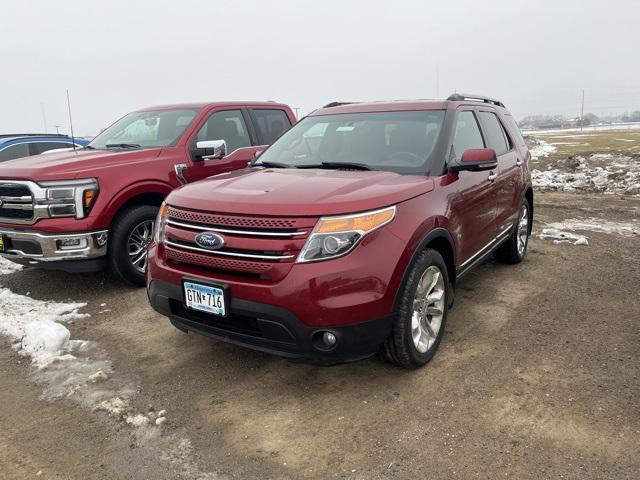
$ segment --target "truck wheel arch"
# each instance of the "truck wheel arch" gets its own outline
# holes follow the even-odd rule
[[[135,205],[153,205],[159,207],[164,199],[171,191],[172,186],[158,182],[152,184],[147,183],[143,184],[133,185],[126,189],[119,192],[111,201],[105,209],[106,218],[106,222],[109,226],[117,214],[125,208]]]

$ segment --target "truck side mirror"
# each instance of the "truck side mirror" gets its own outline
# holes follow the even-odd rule
[[[225,140],[211,140],[209,141],[198,141],[195,148],[192,151],[194,161],[202,161],[210,159],[220,159],[226,156],[226,144]]]
[[[488,148],[484,148],[480,149],[468,149],[464,151],[460,160],[450,165],[449,170],[454,172],[459,171],[481,171],[493,169],[497,167],[497,156],[495,150]]]

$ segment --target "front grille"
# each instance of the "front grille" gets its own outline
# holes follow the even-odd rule
[[[32,193],[28,186],[16,183],[0,183],[0,221],[5,221],[10,224],[14,221],[24,222],[32,219],[34,214],[33,199]]]
[[[33,210],[27,210],[8,208],[0,207],[0,219],[4,218],[5,219],[31,219],[33,215]]]
[[[0,183],[0,197],[10,197],[31,196],[31,192],[28,186],[25,185],[15,184]]]
[[[178,263],[221,272],[255,276],[263,280],[277,280],[283,278],[291,268],[304,244],[317,219],[309,217],[276,217],[232,215],[212,212],[198,212],[170,207],[164,242],[165,256],[168,260]],[[218,250],[207,250],[198,245],[195,239],[197,235],[204,231],[217,232],[224,240],[224,247]]]

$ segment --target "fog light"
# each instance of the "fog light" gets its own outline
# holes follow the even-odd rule
[[[88,244],[86,238],[77,237],[75,238],[66,238],[58,240],[57,243],[58,250],[74,250],[86,248]]]
[[[336,337],[333,333],[329,332],[324,332],[322,336],[323,341],[327,347],[331,347],[334,346],[337,340]]]
[[[108,237],[108,232],[100,232],[100,233],[96,235],[96,241],[97,245],[101,247],[105,245],[106,245]]]

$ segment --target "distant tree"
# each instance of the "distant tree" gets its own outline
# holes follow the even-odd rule
[[[592,113],[588,113],[584,115],[583,120],[583,125],[591,125],[599,123],[600,121],[599,117]]]

